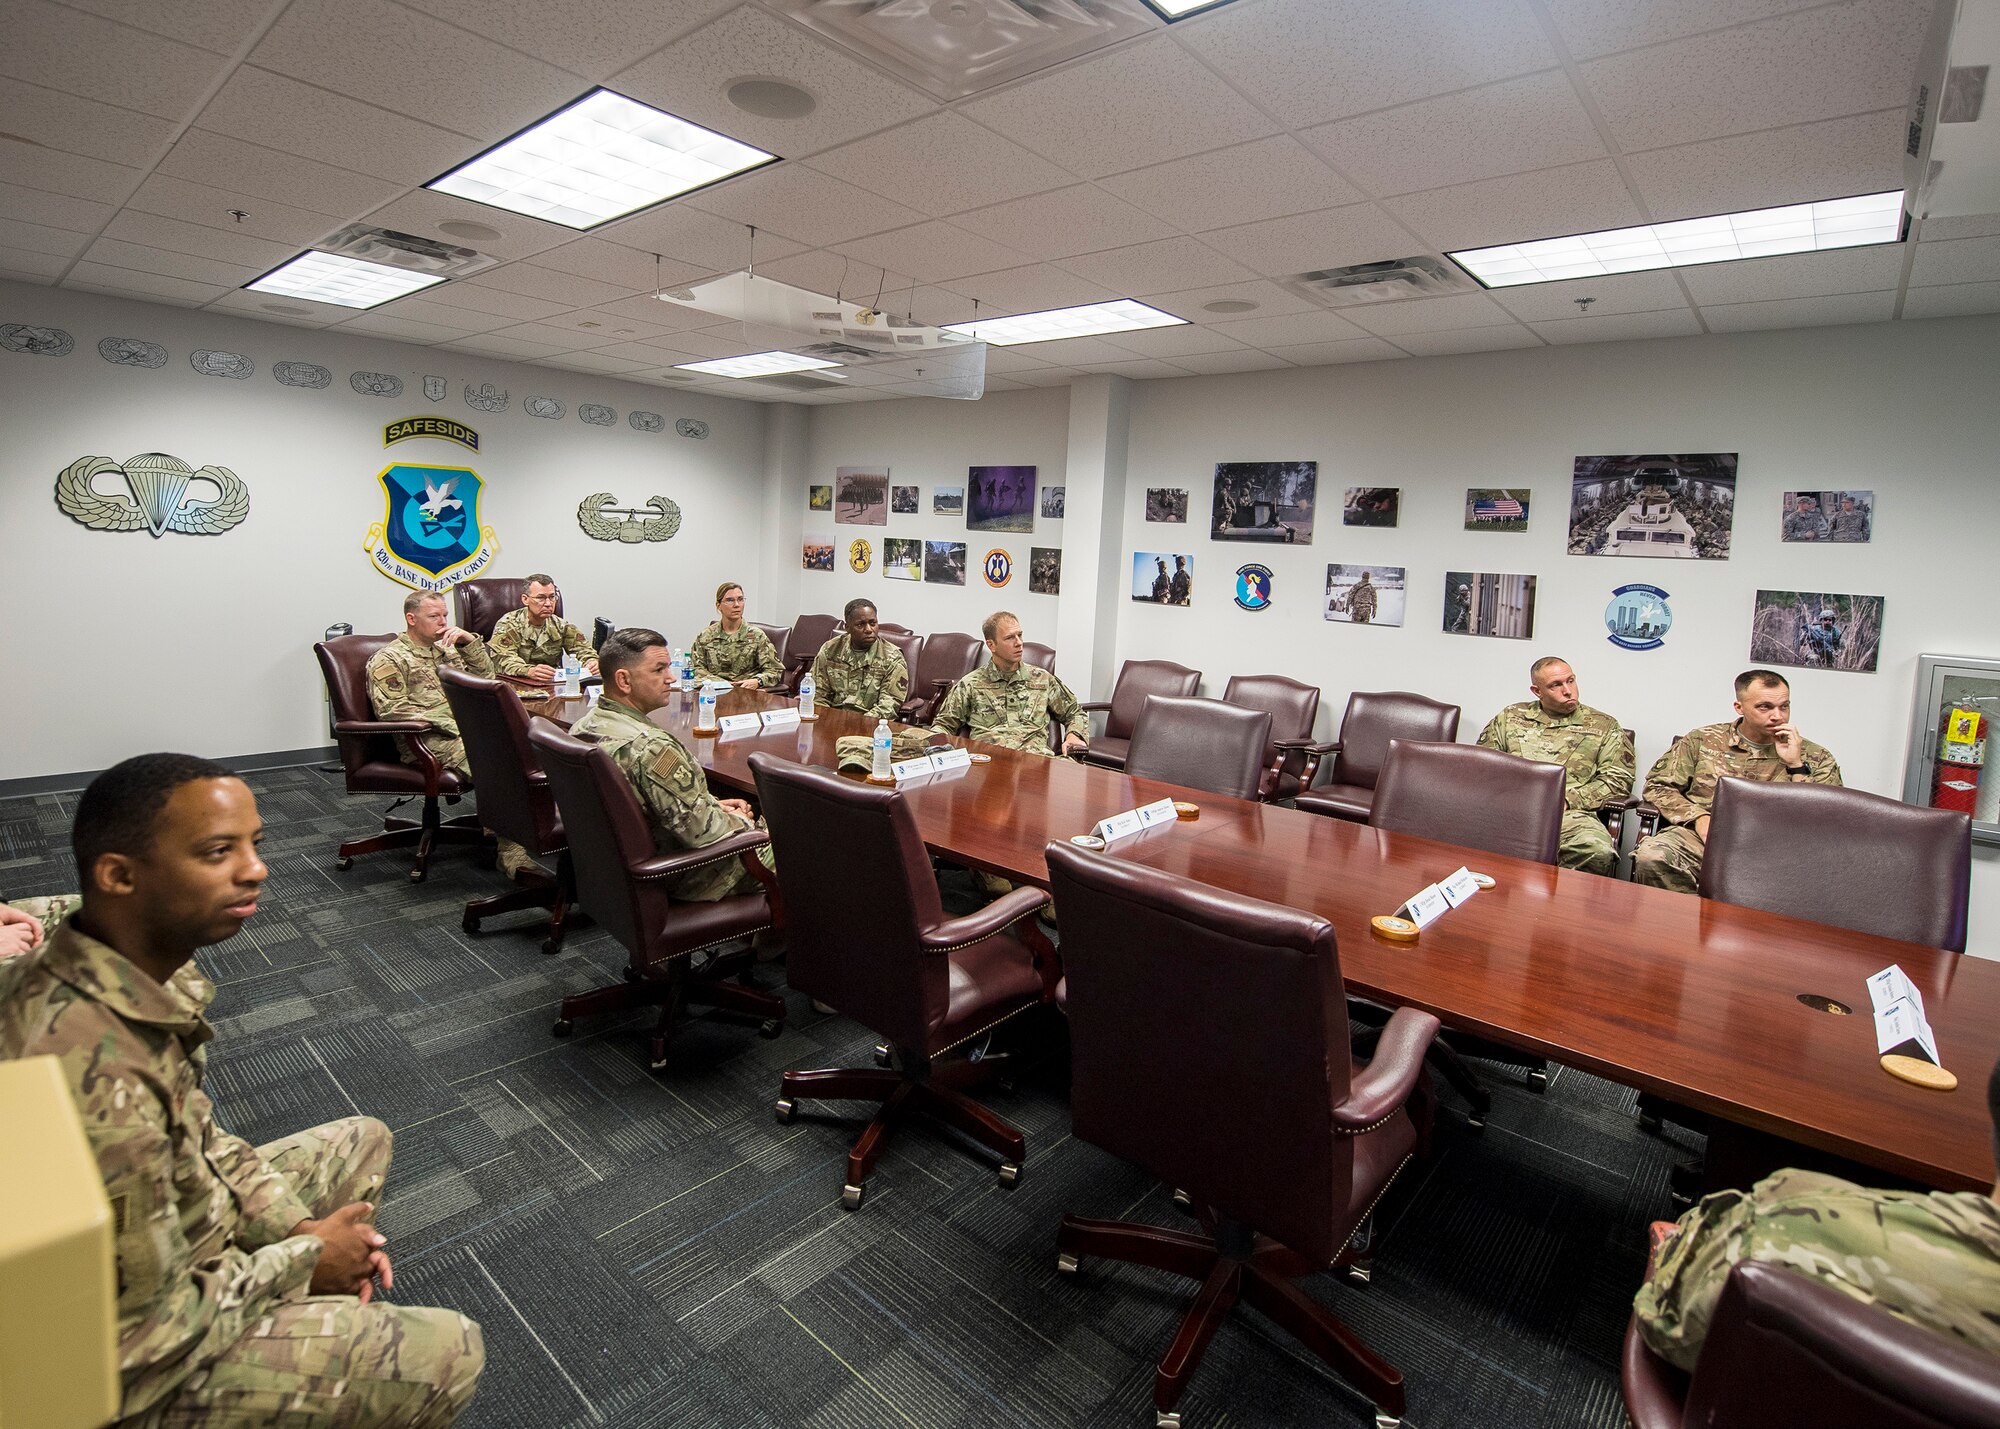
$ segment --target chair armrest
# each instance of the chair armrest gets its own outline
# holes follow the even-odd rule
[[[752,851],[770,843],[769,833],[766,829],[750,828],[700,848],[655,856],[630,867],[630,876],[641,881],[654,881],[667,878],[710,863],[736,857],[742,853]]]
[[[1079,702],[1079,709],[1083,712],[1088,713],[1109,711],[1113,704],[1109,701],[1093,702]]]
[[[1020,886],[976,912],[943,923],[921,938],[921,949],[927,953],[943,953],[975,943],[999,933],[1021,918],[1031,915],[1050,901],[1049,892],[1032,886]]]
[[[1352,1082],[1348,1099],[1332,1109],[1336,1133],[1354,1135],[1373,1129],[1409,1100],[1424,1070],[1427,1051],[1441,1026],[1438,1017],[1406,1006],[1395,1011],[1383,1029],[1374,1054],[1361,1073]]]
[[[335,734],[371,735],[376,734],[391,735],[395,734],[420,735],[430,731],[431,727],[427,722],[416,720],[337,720],[333,726]]]
[[[1318,741],[1309,739],[1289,739],[1272,741],[1273,746],[1282,750],[1299,750],[1322,755],[1338,751],[1341,745],[1336,741]]]

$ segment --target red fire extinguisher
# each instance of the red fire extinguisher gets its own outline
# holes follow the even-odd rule
[[[1986,748],[1984,717],[1974,710],[1954,707],[1947,715],[1934,773],[1930,804],[1934,807],[1974,814]]]

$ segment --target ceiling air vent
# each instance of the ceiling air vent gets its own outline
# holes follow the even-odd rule
[[[1416,256],[1309,272],[1282,280],[1284,285],[1322,306],[1353,307],[1472,291],[1476,283],[1453,265],[1430,255]]]
[[[340,229],[315,246],[320,251],[410,271],[445,278],[461,278],[493,266],[500,260],[470,249],[434,239],[358,224]]]

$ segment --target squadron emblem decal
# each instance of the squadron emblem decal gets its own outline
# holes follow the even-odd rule
[[[633,544],[671,539],[680,529],[681,513],[676,503],[665,497],[654,496],[642,508],[616,508],[612,493],[604,492],[587,496],[578,507],[579,526],[592,539]],[[614,516],[624,516],[623,522],[609,519]]]
[[[246,520],[250,502],[246,484],[229,468],[211,465],[195,470],[176,456],[146,452],[128,459],[123,465],[100,456],[83,457],[64,469],[55,482],[55,497],[60,510],[90,529],[112,531],[148,530],[156,539],[168,531],[194,535],[219,535]],[[95,486],[97,479],[111,474],[123,480],[125,492],[105,492]],[[201,494],[209,487],[215,488],[213,499]]]
[[[386,499],[384,520],[369,527],[363,549],[379,572],[393,580],[416,589],[439,591],[483,573],[500,548],[493,528],[480,526],[478,506],[484,483],[478,474],[466,468],[397,464],[377,474]]]

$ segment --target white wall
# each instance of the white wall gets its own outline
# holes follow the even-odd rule
[[[486,480],[480,515],[499,535],[498,574],[548,569],[563,587],[567,614],[587,629],[592,615],[659,625],[682,644],[710,617],[714,584],[754,569],[760,542],[764,409],[758,405],[396,343],[40,287],[0,283],[0,322],[62,327],[76,339],[72,355],[53,359],[0,350],[1,541],[10,586],[26,609],[0,625],[0,660],[15,694],[9,738],[0,747],[0,780],[96,770],[138,751],[167,748],[221,757],[324,745],[323,692],[309,647],[329,623],[346,620],[363,632],[400,629],[403,588],[374,571],[362,553],[363,537],[385,508],[377,473],[395,462],[469,466]],[[56,475],[77,458],[97,454],[118,462],[150,450],[233,469],[250,487],[249,520],[220,537],[92,532],[63,515],[52,499]],[[602,490],[633,506],[660,494],[680,504],[684,525],[673,541],[630,545],[591,541],[577,525],[577,503]],[[382,446],[386,421],[433,412],[467,422],[483,436],[479,453],[433,439]],[[139,337],[166,346],[170,360],[157,371],[111,365],[95,351],[102,337]],[[189,365],[190,351],[208,347],[246,354],[258,364],[247,381],[200,375]],[[270,373],[279,360],[312,361],[334,372],[326,390],[282,386]],[[354,370],[397,373],[407,389],[394,400],[357,395],[347,381]],[[492,415],[466,406],[466,382],[509,389],[509,409]],[[559,422],[528,417],[521,407],[530,393],[560,397],[568,412]],[[618,425],[598,428],[577,419],[580,401],[613,406]],[[653,435],[627,425],[630,409],[663,414],[667,430]],[[712,436],[701,442],[674,435],[677,416],[707,421]],[[427,402],[420,381],[427,372],[450,379],[445,401]]]

